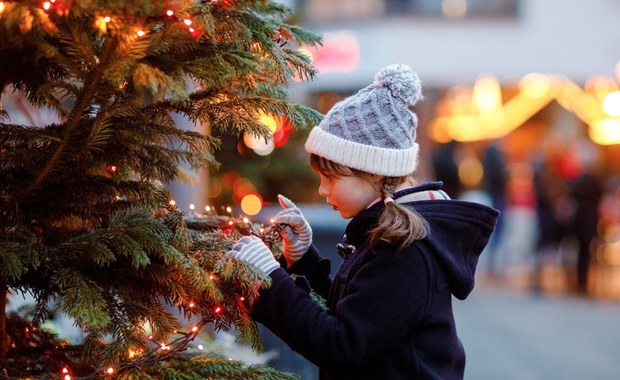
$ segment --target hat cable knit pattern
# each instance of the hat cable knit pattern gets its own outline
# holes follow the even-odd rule
[[[342,165],[369,173],[387,176],[402,176],[410,174],[417,168],[419,145],[415,142],[418,117],[407,108],[422,99],[421,83],[416,73],[407,65],[398,64],[383,68],[376,75],[372,84],[362,89],[355,94],[335,104],[325,116],[319,125],[313,128],[305,145],[307,151]]]

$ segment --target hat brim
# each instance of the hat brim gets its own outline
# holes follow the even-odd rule
[[[315,154],[342,165],[369,173],[379,175],[396,177],[408,175],[415,171],[418,163],[419,145],[415,142],[410,148],[404,149],[391,149],[367,145],[347,140],[329,133],[317,126],[312,129],[308,138],[305,144],[306,151],[310,153]]]

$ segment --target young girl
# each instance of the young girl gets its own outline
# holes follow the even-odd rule
[[[421,98],[421,87],[417,76],[407,65],[393,65],[380,70],[372,84],[334,106],[319,125],[311,131],[305,147],[311,155],[311,165],[321,178],[319,193],[344,218],[352,218],[337,249],[345,260],[332,280],[328,261],[322,258],[312,244],[312,231],[299,209],[285,197],[279,196],[283,210],[274,219],[281,227],[286,268],[282,268],[261,240],[255,237],[243,237],[230,252],[233,257],[251,263],[271,277],[273,286],[262,291],[252,310],[252,316],[271,330],[295,350],[320,367],[320,379],[463,379],[465,360],[464,350],[457,336],[452,309],[452,295],[464,300],[472,290],[477,259],[493,231],[498,212],[486,206],[451,199],[441,189],[441,182],[416,185],[411,175],[417,167],[418,145],[415,140],[418,117],[407,108]],[[311,299],[303,282],[293,280],[290,274],[303,275],[312,288],[329,301],[326,311]]]

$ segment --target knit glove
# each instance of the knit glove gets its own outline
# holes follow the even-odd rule
[[[272,220],[281,227],[279,231],[283,241],[283,254],[289,267],[301,258],[308,250],[312,241],[312,230],[309,224],[306,220],[298,207],[289,199],[282,195],[278,195],[279,202],[284,210],[280,211]]]
[[[267,275],[268,275],[280,266],[269,249],[258,237],[252,236],[244,236],[233,246],[232,250],[228,252],[229,256],[252,265]]]

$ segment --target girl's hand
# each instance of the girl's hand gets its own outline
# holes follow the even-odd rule
[[[283,209],[272,219],[281,227],[279,231],[283,241],[283,252],[286,262],[289,267],[301,258],[308,250],[312,241],[312,231],[310,226],[297,206],[289,199],[282,195],[278,195],[279,202]]]
[[[228,252],[228,255],[238,260],[244,261],[254,266],[267,275],[268,275],[280,266],[278,262],[276,261],[268,247],[257,237],[253,236],[244,236],[233,246],[232,250]]]

